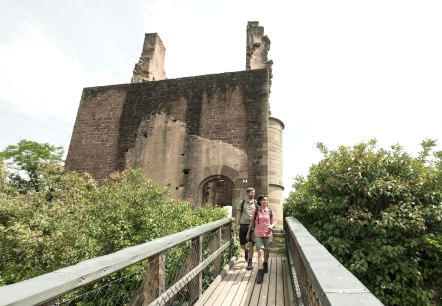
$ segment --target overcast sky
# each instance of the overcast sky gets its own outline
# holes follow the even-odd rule
[[[377,138],[378,148],[400,143],[411,155],[416,155],[424,138],[437,139],[441,150],[442,136],[440,109],[442,98],[442,1],[336,0],[313,1],[169,0],[0,0],[0,150],[23,139],[63,146],[67,152],[83,87],[130,83],[133,67],[140,57],[145,33],[158,33],[166,47],[165,70],[168,79],[215,73],[245,70],[247,21],[258,21],[271,41],[269,59],[273,60],[273,76],[270,100],[272,115],[284,121],[284,174],[285,196],[290,192],[295,175],[306,175],[312,163],[317,163],[322,157],[314,144],[321,140],[330,150],[342,145],[351,145]]]

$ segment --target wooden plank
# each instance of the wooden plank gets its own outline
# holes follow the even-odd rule
[[[227,285],[227,284],[232,276],[236,278],[236,272],[241,269],[244,264],[243,262],[237,262],[233,267],[223,278],[217,288],[212,294],[206,301],[203,305],[216,305],[215,303],[218,299],[221,293]]]
[[[256,290],[260,291],[260,287],[259,285],[255,291],[255,289],[257,270],[258,272],[258,264],[257,257],[255,254],[253,260],[253,264],[254,266],[252,271],[251,269],[250,277],[247,279],[245,276],[243,283],[245,284],[244,286],[240,286],[239,293],[242,288],[244,293],[238,305],[242,306],[247,305],[256,305],[256,303],[254,304],[250,304],[250,301],[254,293],[255,292],[258,296],[260,292],[256,293]]]
[[[276,284],[276,292],[277,290],[275,305],[277,306],[281,306],[285,305],[284,302],[284,297],[286,293],[286,287],[283,283],[287,280],[284,278],[283,271],[283,266],[288,264],[286,259],[281,257],[279,258],[278,259],[277,269]]]
[[[234,264],[232,268],[225,274],[220,282],[217,287],[210,296],[211,297],[207,298],[203,305],[213,305],[214,302],[218,297],[225,286],[228,280],[235,270],[235,265],[237,264]]]
[[[242,295],[244,293],[242,292],[238,292],[240,286],[243,281],[245,275],[248,270],[246,270],[247,265],[243,263],[241,270],[240,270],[236,279],[233,283],[230,289],[226,295],[225,296],[224,300],[221,305],[226,306],[235,305],[235,298],[238,294]]]
[[[224,287],[218,296],[219,297],[215,300],[213,305],[221,305],[226,298],[229,293],[231,292],[233,284],[237,281],[238,276],[240,275],[240,270],[241,272],[245,268],[244,264],[240,264],[235,267],[235,268],[233,272],[228,279]]]
[[[236,293],[233,300],[232,299],[231,305],[241,305],[243,299],[246,294],[246,288],[249,281],[253,272],[253,270],[246,270],[244,274],[242,276],[241,282],[238,287],[236,291]]]
[[[229,263],[225,265],[221,271],[212,282],[208,288],[207,288],[199,299],[194,305],[195,306],[202,306],[211,295],[215,292],[223,277],[225,276],[235,263],[236,258],[234,256],[229,262]]]
[[[258,305],[262,288],[262,284],[257,283],[256,280],[256,276],[258,269],[258,261],[256,261],[255,275],[254,275],[253,279],[250,280],[249,284],[253,286],[253,290],[252,290],[249,302],[248,306],[249,305]]]
[[[280,266],[279,258],[275,257],[271,257],[270,259],[269,257],[269,291],[268,295],[267,304],[268,305],[274,306],[276,303],[276,298],[278,294],[282,294],[283,292],[284,291],[278,292],[277,291],[277,275],[278,271],[277,268],[279,264]]]
[[[284,265],[287,265],[287,260],[283,257],[271,255],[269,259],[269,273],[265,274],[263,284],[256,284],[257,264],[257,257],[254,257],[254,266],[253,270],[246,270],[246,264],[244,260],[237,260],[232,268],[229,272],[229,276],[224,277],[215,290],[217,292],[213,294],[204,302],[197,305],[208,305],[236,306],[275,305],[279,306],[288,305],[293,301],[289,298],[283,299],[288,293],[285,284],[286,280],[284,277]]]
[[[261,291],[259,297],[258,304],[259,306],[263,306],[267,305],[267,301],[269,293],[270,281],[270,276],[271,272],[270,267],[271,269],[271,264],[272,258],[269,258],[268,263],[268,270],[269,272],[264,274],[263,282],[261,285]]]

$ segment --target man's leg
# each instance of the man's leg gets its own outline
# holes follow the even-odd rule
[[[248,243],[246,237],[248,228],[242,225],[240,226],[239,237],[241,247],[244,251],[245,261],[247,262],[249,256],[248,253]]]
[[[255,243],[251,241],[251,242],[248,243],[248,251],[249,257],[247,258],[252,259],[253,259],[254,249],[254,247]]]
[[[243,244],[245,245],[241,245],[241,248],[244,250],[245,254],[245,259],[247,262],[248,254],[248,249],[247,244]]]
[[[247,266],[247,270],[252,270],[253,268],[252,259],[253,261],[253,252],[254,244],[253,242],[249,242],[248,245],[248,257]]]

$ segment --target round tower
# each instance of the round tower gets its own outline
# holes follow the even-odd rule
[[[270,202],[269,203],[270,208],[274,211],[277,217],[277,228],[281,229],[283,226],[283,189],[284,191],[283,182],[283,165],[282,136],[284,127],[284,123],[280,120],[274,117],[269,117],[269,128],[268,135],[269,139],[268,158],[268,176],[269,188],[268,194]]]

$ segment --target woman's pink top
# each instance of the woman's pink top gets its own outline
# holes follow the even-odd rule
[[[275,217],[273,210],[272,213],[272,220],[270,220],[269,210],[268,209],[264,210],[259,207],[258,210],[258,215],[255,219],[255,211],[252,216],[252,220],[255,220],[255,221],[254,230],[254,235],[257,237],[271,237],[272,235],[272,229],[268,228],[270,224],[272,224]]]

